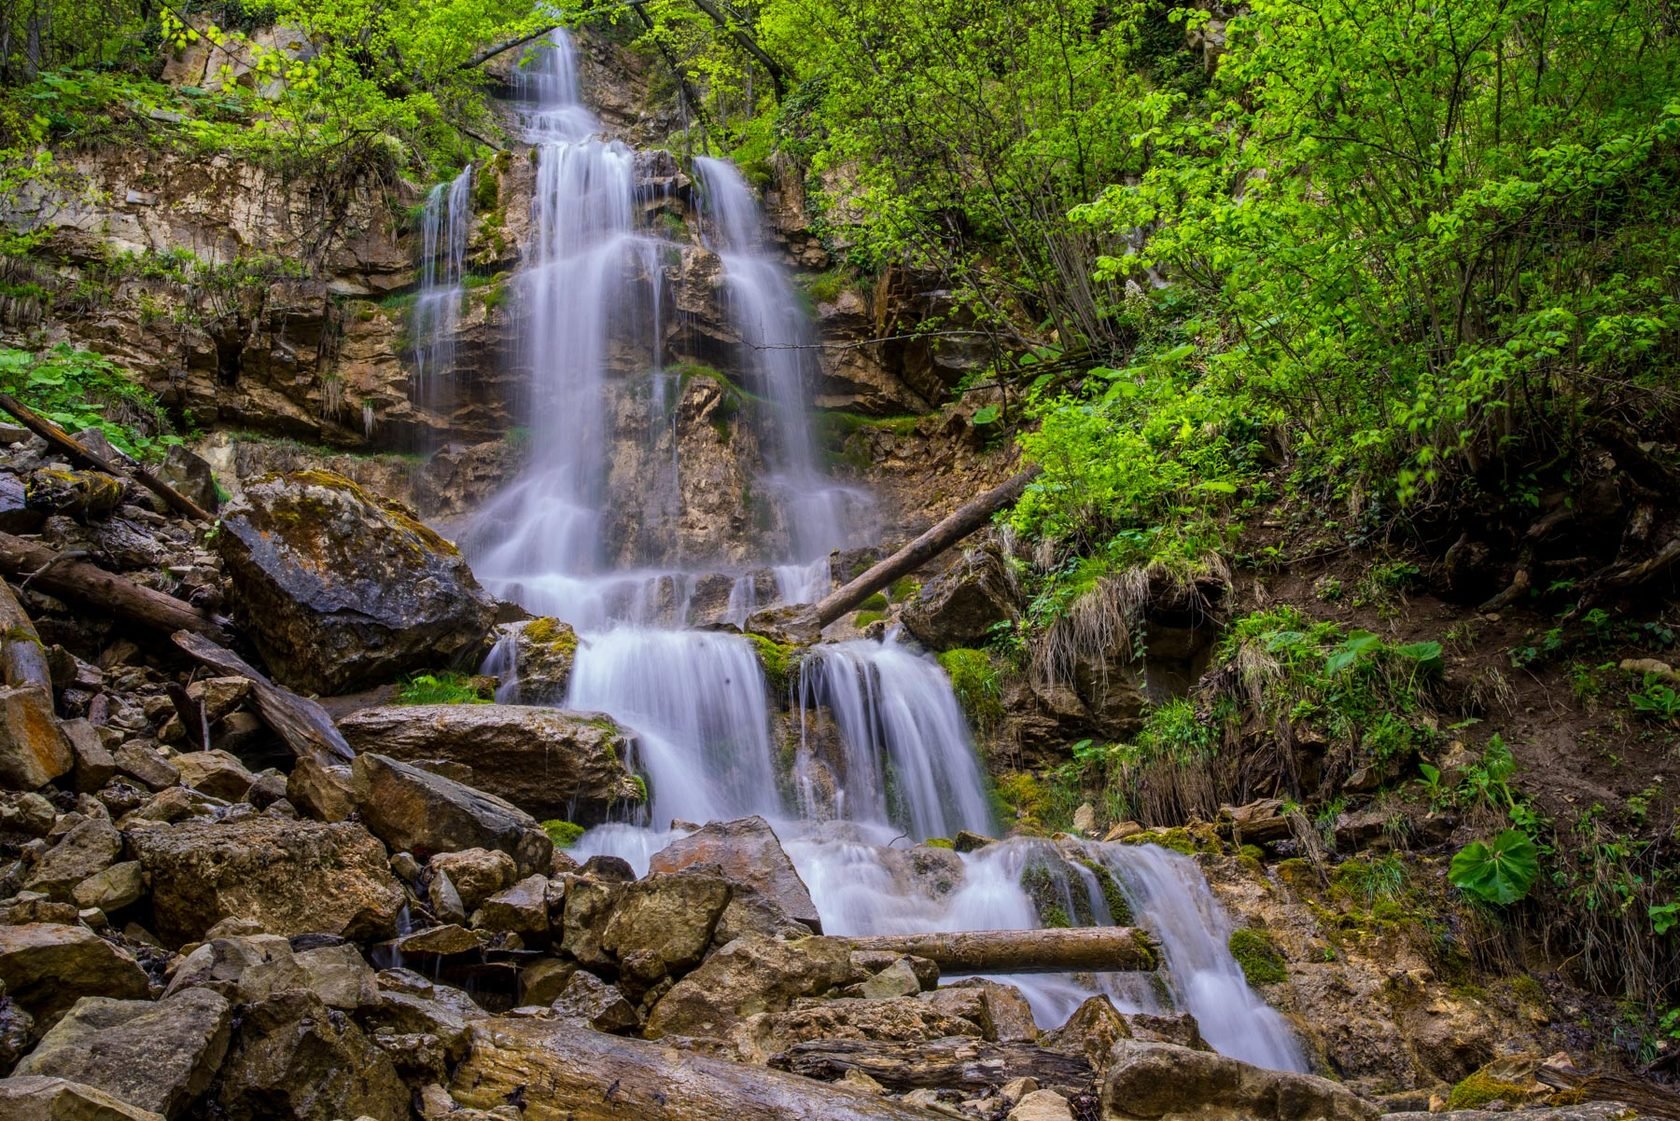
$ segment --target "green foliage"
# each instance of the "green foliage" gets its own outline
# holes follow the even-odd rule
[[[585,827],[566,820],[550,819],[542,822],[541,827],[557,848],[568,849],[575,845],[585,831]]]
[[[116,364],[97,354],[62,344],[39,355],[16,349],[0,347],[0,388],[72,433],[88,428],[99,428],[117,449],[139,459],[160,458],[170,445],[182,443],[172,432],[154,397],[130,379]]]
[[[1479,1110],[1490,1103],[1501,1100],[1513,1104],[1525,1101],[1530,1088],[1518,1083],[1506,1082],[1479,1071],[1468,1076],[1455,1085],[1449,1093],[1446,1108],[1450,1110]]]
[[[1448,880],[1468,896],[1483,902],[1505,905],[1519,901],[1527,895],[1539,875],[1539,852],[1533,841],[1523,832],[1513,829],[1504,831],[1490,841],[1473,841],[1454,856],[1448,871]]]
[[[1004,712],[998,673],[986,651],[966,648],[955,648],[941,653],[936,658],[950,679],[955,696],[977,729],[991,728],[1002,719]]]
[[[1641,689],[1629,694],[1629,703],[1635,713],[1648,719],[1670,724],[1680,721],[1680,693],[1669,683],[1653,675],[1648,675]]]
[[[455,672],[445,672],[437,674],[424,674],[414,676],[400,686],[397,695],[398,702],[405,705],[460,704],[475,704],[490,703],[490,698],[486,696],[483,681]]]
[[[1242,969],[1246,979],[1250,985],[1262,985],[1276,983],[1286,980],[1288,975],[1286,963],[1269,936],[1260,930],[1245,927],[1234,930],[1228,939],[1228,948]]]
[[[798,670],[801,652],[798,647],[778,643],[762,635],[748,633],[745,637],[752,645],[772,694],[785,695],[791,689],[794,677]]]

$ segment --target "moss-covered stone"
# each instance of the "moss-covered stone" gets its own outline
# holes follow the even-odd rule
[[[541,827],[557,848],[571,848],[585,832],[584,826],[565,820],[552,819],[541,822]]]
[[[1232,932],[1227,945],[1250,985],[1273,984],[1287,979],[1287,967],[1284,959],[1265,932],[1252,928],[1240,928]]]
[[[1115,925],[1129,926],[1134,924],[1135,918],[1131,905],[1113,874],[1103,865],[1093,860],[1085,859],[1080,862],[1091,872],[1096,879],[1111,920]]]
[[[1448,1110],[1478,1110],[1495,1101],[1503,1100],[1514,1106],[1519,1104],[1527,1097],[1527,1089],[1521,1085],[1500,1080],[1482,1070],[1468,1076],[1453,1087],[1448,1096],[1447,1106]]]
[[[746,638],[751,642],[772,693],[776,695],[784,694],[790,689],[802,655],[802,648],[789,644],[782,644],[762,635],[747,633]]]

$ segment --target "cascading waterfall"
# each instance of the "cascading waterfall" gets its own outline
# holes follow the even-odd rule
[[[584,835],[576,854],[613,853],[639,869],[686,823],[760,814],[774,822],[830,933],[1034,927],[1042,915],[1022,882],[1029,862],[1060,861],[1067,905],[1099,921],[1112,921],[1100,885],[1083,860],[1108,868],[1139,918],[1164,941],[1172,1003],[1196,1014],[1209,1041],[1229,1054],[1274,1066],[1303,1067],[1282,1020],[1249,990],[1224,944],[1230,926],[1192,861],[1148,847],[1012,839],[969,854],[935,853],[944,880],[929,883],[925,860],[902,847],[928,837],[996,830],[986,784],[949,682],[935,662],[892,639],[820,645],[807,652],[793,687],[800,726],[780,743],[754,648],[738,634],[684,630],[693,579],[682,571],[612,568],[600,541],[607,512],[608,380],[631,351],[660,393],[658,258],[673,245],[637,228],[636,153],[599,135],[599,123],[579,101],[572,44],[559,32],[522,82],[525,121],[539,152],[532,239],[519,291],[522,350],[532,371],[531,460],[526,470],[483,511],[467,541],[479,578],[495,593],[571,622],[580,634],[566,707],[607,713],[635,734],[633,765],[649,784],[649,800],[636,821],[597,826]],[[827,480],[818,468],[806,410],[812,370],[808,326],[786,277],[762,248],[758,208],[740,175],[725,162],[697,160],[707,244],[722,258],[732,319],[742,341],[742,375],[770,405],[759,432],[789,542],[770,567],[778,599],[807,601],[828,588],[828,551],[842,543],[860,496]],[[1106,991],[1126,1010],[1156,1009],[1162,999],[1134,976],[1010,978],[1026,992],[1043,1027],[1053,1026],[1095,991]],[[727,612],[742,622],[759,606],[761,569],[736,581]],[[639,509],[612,509],[614,517],[653,516],[652,496],[638,495]],[[511,644],[503,645],[494,668],[516,681]]]
[[[455,341],[464,289],[466,252],[470,222],[470,196],[473,170],[470,164],[448,184],[438,184],[428,193],[422,216],[422,254],[420,282],[413,311],[415,377],[413,381],[415,404],[427,408],[448,407],[449,381],[455,366]]]

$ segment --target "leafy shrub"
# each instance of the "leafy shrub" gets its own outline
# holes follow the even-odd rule
[[[957,699],[975,726],[982,729],[995,725],[1004,715],[1000,686],[995,668],[985,651],[968,648],[956,648],[939,653],[937,660],[949,677]]]
[[[10,348],[0,348],[0,388],[72,433],[88,428],[100,429],[117,449],[138,459],[160,458],[170,445],[182,443],[179,437],[168,432],[168,424],[154,396],[130,379],[116,364],[97,354],[61,344],[41,355]]]
[[[1505,830],[1490,841],[1475,841],[1464,847],[1452,860],[1448,872],[1449,881],[1467,895],[1482,902],[1506,905],[1519,901],[1527,895],[1539,874],[1539,852],[1533,841],[1522,830]]]
[[[490,703],[484,694],[481,683],[465,675],[453,672],[445,672],[436,675],[428,674],[417,675],[401,685],[397,695],[399,703],[407,705],[469,704]]]

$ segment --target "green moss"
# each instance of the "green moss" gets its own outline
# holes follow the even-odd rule
[[[954,849],[954,843],[950,838],[940,837],[933,837],[925,840],[923,843],[926,847],[949,850]]]
[[[1515,1106],[1521,1103],[1527,1096],[1527,1089],[1519,1084],[1502,1081],[1479,1071],[1470,1075],[1454,1086],[1448,1095],[1447,1110],[1471,1110],[1480,1109],[1494,1101],[1503,1100]]]
[[[1028,829],[1037,828],[1048,807],[1048,798],[1037,778],[1028,772],[1006,772],[996,778],[993,788],[993,795],[1002,818],[1015,820]]]
[[[885,618],[885,613],[877,610],[863,610],[855,613],[853,617],[853,625],[859,629],[865,628],[871,624]]]
[[[752,643],[756,655],[771,690],[776,695],[785,694],[790,688],[801,657],[801,649],[797,646],[781,644],[761,635],[747,633],[746,638]]]
[[[490,704],[491,697],[486,694],[484,680],[453,672],[416,675],[400,685],[397,694],[398,703],[406,705],[467,704]]]
[[[904,576],[895,581],[890,585],[889,592],[892,601],[896,603],[903,603],[915,597],[920,591],[921,583],[912,576]]]
[[[541,822],[541,827],[557,848],[571,848],[585,832],[585,827],[569,821],[553,819]]]
[[[499,204],[499,182],[493,168],[481,168],[475,170],[472,186],[472,207],[475,212],[482,213],[493,211]]]
[[[1189,830],[1182,827],[1175,827],[1167,829],[1149,830],[1125,838],[1123,844],[1154,844],[1185,855],[1195,855],[1202,848]]]
[[[832,303],[845,291],[850,280],[846,270],[837,268],[822,273],[801,275],[796,280],[813,304]]]
[[[887,596],[879,591],[864,599],[859,605],[860,609],[871,611],[885,611],[890,605]]]
[[[950,678],[954,694],[976,728],[983,729],[997,725],[1005,715],[997,672],[988,654],[982,650],[967,648],[956,648],[939,653],[937,660]]]
[[[1239,928],[1232,933],[1228,941],[1228,948],[1243,971],[1248,983],[1252,985],[1261,985],[1281,982],[1287,978],[1287,970],[1285,961],[1270,939],[1264,932],[1251,928]]]
[[[1112,923],[1121,926],[1129,926],[1134,924],[1135,918],[1131,905],[1112,873],[1105,866],[1094,860],[1084,858],[1080,861],[1093,875],[1097,881]]]
[[[645,805],[649,802],[650,796],[649,786],[645,777],[639,774],[632,774],[629,780],[637,792],[635,800],[639,803]]]

